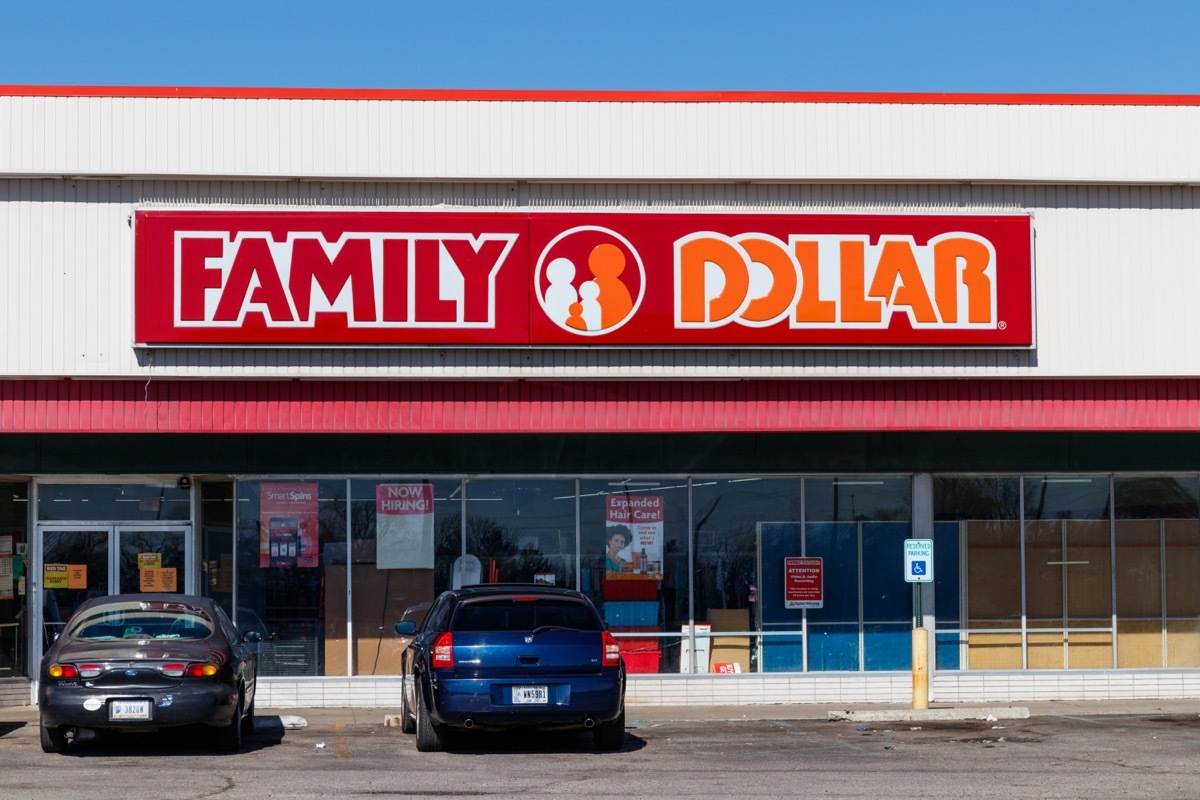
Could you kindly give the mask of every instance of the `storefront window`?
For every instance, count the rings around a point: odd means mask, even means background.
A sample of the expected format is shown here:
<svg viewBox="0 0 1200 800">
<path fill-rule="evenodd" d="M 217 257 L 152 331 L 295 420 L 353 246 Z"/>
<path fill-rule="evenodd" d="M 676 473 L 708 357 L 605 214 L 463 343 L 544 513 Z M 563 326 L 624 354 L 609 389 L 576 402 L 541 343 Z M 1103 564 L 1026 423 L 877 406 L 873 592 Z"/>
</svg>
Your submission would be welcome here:
<svg viewBox="0 0 1200 800">
<path fill-rule="evenodd" d="M 1126 668 L 1200 667 L 1200 482 L 1194 477 L 1147 476 L 1115 479 L 1116 606 L 1117 621 L 1118 667 Z"/>
<path fill-rule="evenodd" d="M 234 486 L 232 481 L 202 482 L 199 486 L 200 504 L 199 508 L 201 584 L 200 594 L 214 598 L 234 619 L 233 586 L 233 548 Z"/>
<path fill-rule="evenodd" d="M 805 480 L 805 521 L 806 555 L 823 558 L 824 607 L 807 611 L 809 636 L 809 670 L 894 670 L 911 668 L 912 589 L 905 582 L 902 570 L 904 540 L 912 535 L 912 483 L 909 477 L 813 478 Z"/>
<path fill-rule="evenodd" d="M 936 626 L 937 632 L 937 669 L 1022 669 L 1022 626 L 1020 502 L 1020 479 L 1013 477 L 937 477 L 933 480 Z"/>
<path fill-rule="evenodd" d="M 750 671 L 800 669 L 799 653 L 800 637 L 778 636 L 787 632 L 802 633 L 799 615 L 785 608 L 783 580 L 771 580 L 784 575 L 784 558 L 800 555 L 801 487 L 800 479 L 739 478 L 694 481 L 692 498 L 696 548 L 693 586 L 697 619 L 709 623 L 713 637 L 709 643 L 709 671 Z M 771 575 L 760 580 L 759 568 Z M 757 637 L 758 631 L 768 631 L 767 637 Z M 760 669 L 759 658 L 766 658 Z"/>
<path fill-rule="evenodd" d="M 0 678 L 21 677 L 26 676 L 25 649 L 27 638 L 26 620 L 27 582 L 27 564 L 28 550 L 26 538 L 29 520 L 28 485 L 24 483 L 0 483 Z"/>
<path fill-rule="evenodd" d="M 352 675 L 399 674 L 403 641 L 395 636 L 394 625 L 405 618 L 420 622 L 437 594 L 450 586 L 454 569 L 461 569 L 461 480 L 394 479 L 351 481 L 350 514 L 351 519 L 350 564 L 331 562 L 326 571 L 326 593 L 346 596 L 349 581 Z M 346 674 L 346 618 L 331 615 L 326 620 L 326 674 Z"/>
<path fill-rule="evenodd" d="M 237 621 L 242 631 L 257 630 L 263 634 L 258 660 L 259 674 L 298 676 L 345 673 L 346 592 L 331 591 L 327 583 L 330 565 L 340 565 L 344 581 L 346 558 L 347 480 L 240 480 L 237 485 L 238 542 L 237 563 Z"/>
<path fill-rule="evenodd" d="M 39 522 L 76 521 L 98 521 L 119 520 L 129 522 L 172 521 L 185 522 L 191 519 L 191 488 L 179 488 L 173 481 L 169 483 L 135 484 L 107 483 L 39 484 L 37 495 L 38 517 Z"/>
<path fill-rule="evenodd" d="M 690 649 L 691 638 L 682 636 L 690 619 L 688 600 L 688 485 L 686 480 L 639 478 L 581 481 L 579 498 L 581 589 L 595 601 L 621 646 L 627 669 L 631 674 L 690 671 L 694 660 L 698 671 L 707 671 L 707 658 L 696 658 Z"/>
<path fill-rule="evenodd" d="M 1109 668 L 1113 666 L 1112 606 L 1112 567 L 1109 478 L 1105 476 L 1054 476 L 1050 477 L 1028 477 L 1024 479 L 1025 527 L 1024 533 L 1028 668 L 1032 669 Z"/>
</svg>

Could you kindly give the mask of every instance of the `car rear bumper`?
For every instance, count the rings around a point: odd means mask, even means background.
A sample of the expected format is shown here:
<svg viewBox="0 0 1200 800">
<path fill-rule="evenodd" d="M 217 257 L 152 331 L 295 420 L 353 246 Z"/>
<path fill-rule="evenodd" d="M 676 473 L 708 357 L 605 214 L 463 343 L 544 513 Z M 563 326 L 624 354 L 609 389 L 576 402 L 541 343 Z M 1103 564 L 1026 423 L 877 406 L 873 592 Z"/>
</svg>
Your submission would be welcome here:
<svg viewBox="0 0 1200 800">
<path fill-rule="evenodd" d="M 39 710 L 42 726 L 71 726 L 85 728 L 135 731 L 194 725 L 222 726 L 230 724 L 236 709 L 237 689 L 224 683 L 210 682 L 188 686 L 146 689 L 138 688 L 114 690 L 78 685 L 72 686 L 43 682 L 39 691 Z M 150 700 L 150 720 L 110 720 L 110 705 L 113 700 Z"/>
<path fill-rule="evenodd" d="M 624 686 L 620 674 L 614 671 L 613 675 L 579 676 L 541 680 L 521 679 L 439 678 L 434 690 L 435 702 L 430 715 L 434 723 L 455 727 L 471 725 L 482 727 L 580 727 L 612 721 L 620 715 L 624 705 Z M 512 686 L 546 686 L 548 698 L 545 704 L 513 703 Z"/>
</svg>

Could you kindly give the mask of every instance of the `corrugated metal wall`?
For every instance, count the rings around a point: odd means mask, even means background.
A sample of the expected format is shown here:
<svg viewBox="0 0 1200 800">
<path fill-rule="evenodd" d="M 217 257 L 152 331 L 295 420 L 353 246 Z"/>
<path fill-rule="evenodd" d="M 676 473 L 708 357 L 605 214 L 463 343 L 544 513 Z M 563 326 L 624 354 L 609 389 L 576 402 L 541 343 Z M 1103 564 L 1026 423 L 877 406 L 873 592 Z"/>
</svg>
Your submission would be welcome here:
<svg viewBox="0 0 1200 800">
<path fill-rule="evenodd" d="M 473 100 L 235 99 L 160 97 L 76 97 L 2 96 L 0 106 L 0 175 L 195 176 L 354 179 L 489 180 L 818 180 L 1163 183 L 1200 181 L 1200 106 L 1006 104 L 813 102 L 577 102 Z"/>
<path fill-rule="evenodd" d="M 1194 313 L 1200 286 L 1200 188 L 1176 186 L 809 185 L 706 183 L 627 184 L 222 182 L 40 179 L 0 181 L 0 296 L 6 299 L 0 323 L 0 377 L 250 377 L 455 379 L 622 378 L 1105 377 L 1174 377 L 1200 374 L 1194 343 L 1200 335 L 1200 315 Z M 135 350 L 132 345 L 132 232 L 128 221 L 136 206 L 200 206 L 539 209 L 803 211 L 1026 211 L 1034 214 L 1038 345 L 1030 351 L 724 349 L 720 350 L 498 349 L 273 350 L 259 349 Z"/>
</svg>

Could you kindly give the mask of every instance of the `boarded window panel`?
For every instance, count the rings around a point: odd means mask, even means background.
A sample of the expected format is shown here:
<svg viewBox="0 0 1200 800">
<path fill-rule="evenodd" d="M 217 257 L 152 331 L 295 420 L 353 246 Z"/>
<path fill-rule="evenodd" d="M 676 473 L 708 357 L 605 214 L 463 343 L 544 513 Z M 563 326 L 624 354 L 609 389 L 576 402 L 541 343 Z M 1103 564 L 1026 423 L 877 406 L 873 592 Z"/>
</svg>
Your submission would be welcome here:
<svg viewBox="0 0 1200 800">
<path fill-rule="evenodd" d="M 1162 668 L 1163 664 L 1163 647 L 1162 624 L 1160 619 L 1148 620 L 1118 619 L 1118 668 Z"/>
<path fill-rule="evenodd" d="M 1028 635 L 1028 665 L 1030 669 L 1064 669 L 1064 659 L 1063 636 L 1062 632 L 1044 633 L 1037 633 L 1031 630 L 1040 627 L 1062 627 L 1062 620 L 1052 620 L 1048 621 L 1030 621 L 1029 626 L 1031 631 Z"/>
<path fill-rule="evenodd" d="M 1193 520 L 1167 520 L 1163 523 L 1166 548 L 1166 615 L 1170 618 L 1200 617 L 1200 522 Z"/>
<path fill-rule="evenodd" d="M 977 621 L 994 620 L 1007 620 L 1012 623 L 1009 627 L 1018 627 L 1021 613 L 1020 546 L 1020 527 L 1017 521 L 972 521 L 967 523 L 967 580 L 969 627 L 975 629 Z"/>
<path fill-rule="evenodd" d="M 967 668 L 974 670 L 1018 670 L 1022 668 L 1021 638 L 1020 633 L 999 633 L 993 634 L 976 632 L 970 634 L 968 640 L 968 655 Z M 972 628 L 1008 627 L 998 623 L 981 622 L 976 626 L 973 622 Z"/>
<path fill-rule="evenodd" d="M 1068 668 L 1073 669 L 1111 669 L 1113 665 L 1112 637 L 1110 632 L 1073 632 L 1068 634 Z M 1071 628 L 1086 627 L 1094 623 L 1090 620 L 1082 620 L 1072 619 L 1069 624 Z"/>
<path fill-rule="evenodd" d="M 1189 668 L 1200 667 L 1200 620 L 1172 620 L 1167 622 L 1167 666 L 1173 668 Z"/>
<path fill-rule="evenodd" d="M 1031 624 L 1035 621 L 1049 621 L 1056 627 L 1062 627 L 1063 611 L 1063 575 L 1062 522 L 1056 520 L 1027 522 L 1025 530 L 1026 566 L 1027 614 Z"/>
<path fill-rule="evenodd" d="M 1111 625 L 1112 603 L 1110 525 L 1108 521 L 1068 520 L 1066 526 L 1067 549 L 1064 557 L 1068 590 L 1067 613 L 1079 623 L 1070 627 L 1107 627 Z"/>
<path fill-rule="evenodd" d="M 1200 522 L 1193 520 L 1167 520 L 1164 524 L 1164 535 L 1166 547 L 1166 569 L 1167 667 L 1188 668 L 1200 667 Z"/>
<path fill-rule="evenodd" d="M 1116 561 L 1117 613 L 1120 620 L 1160 620 L 1162 612 L 1162 557 L 1160 535 L 1161 523 L 1157 520 L 1117 520 L 1115 531 L 1117 555 Z"/>
</svg>

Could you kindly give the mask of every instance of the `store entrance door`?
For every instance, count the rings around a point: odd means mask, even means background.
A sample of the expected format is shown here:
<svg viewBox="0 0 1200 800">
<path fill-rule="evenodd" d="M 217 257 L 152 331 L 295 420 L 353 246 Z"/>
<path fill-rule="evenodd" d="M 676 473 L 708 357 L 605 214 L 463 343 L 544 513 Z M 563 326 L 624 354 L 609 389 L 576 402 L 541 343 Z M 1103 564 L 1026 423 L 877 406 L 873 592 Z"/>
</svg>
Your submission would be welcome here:
<svg viewBox="0 0 1200 800">
<path fill-rule="evenodd" d="M 181 593 L 191 591 L 191 526 L 60 524 L 42 524 L 37 526 L 40 557 L 42 635 L 36 645 L 44 652 L 74 611 L 85 601 L 94 597 L 122 593 L 157 592 Z"/>
</svg>

